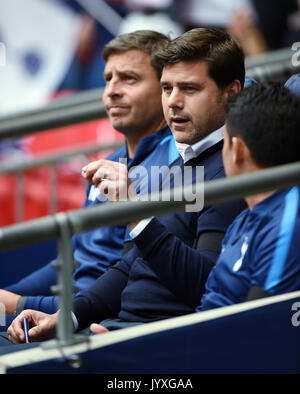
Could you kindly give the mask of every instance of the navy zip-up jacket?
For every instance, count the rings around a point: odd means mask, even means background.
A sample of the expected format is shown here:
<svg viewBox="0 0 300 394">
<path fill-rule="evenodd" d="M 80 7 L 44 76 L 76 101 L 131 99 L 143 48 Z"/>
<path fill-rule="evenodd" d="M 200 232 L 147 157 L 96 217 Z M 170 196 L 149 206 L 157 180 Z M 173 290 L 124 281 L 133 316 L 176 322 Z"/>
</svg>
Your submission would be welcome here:
<svg viewBox="0 0 300 394">
<path fill-rule="evenodd" d="M 180 212 L 163 216 L 158 219 L 154 218 L 144 230 L 134 239 L 135 245 L 120 261 L 110 268 L 86 291 L 80 293 L 74 300 L 74 312 L 78 322 L 79 330 L 86 327 L 93 322 L 97 322 L 110 317 L 119 317 L 122 321 L 135 322 L 149 322 L 194 312 L 204 292 L 206 280 L 218 257 L 218 252 L 213 249 L 207 249 L 197 250 L 193 248 L 194 243 L 201 233 L 215 231 L 225 233 L 227 228 L 238 214 L 246 207 L 244 201 L 240 200 L 211 206 L 199 212 Z M 223 142 L 221 141 L 184 165 L 193 166 L 204 166 L 204 177 L 206 181 L 224 177 L 224 172 L 221 153 Z M 175 164 L 183 165 L 180 158 Z"/>
<path fill-rule="evenodd" d="M 128 237 L 128 230 L 126 225 L 118 226 L 96 228 L 90 231 L 78 233 L 73 236 L 73 241 L 74 259 L 77 266 L 73 274 L 73 286 L 79 290 L 83 290 L 88 289 L 96 279 L 104 273 L 109 266 L 114 264 L 121 258 L 124 242 Z M 174 139 L 168 126 L 143 138 L 138 145 L 133 159 L 128 159 L 127 148 L 128 147 L 124 146 L 109 155 L 107 159 L 112 161 L 127 160 L 127 166 L 129 170 L 135 166 L 142 165 L 144 169 L 150 172 L 151 166 L 169 165 L 180 156 L 176 147 Z M 39 310 L 48 313 L 55 313 L 58 307 L 58 297 L 51 295 L 50 286 L 57 282 L 57 273 L 50 263 L 44 267 L 27 276 L 17 283 L 9 286 L 5 289 L 24 296 L 28 296 L 24 309 L 30 309 Z M 94 186 L 89 185 L 87 191 L 87 198 L 84 206 L 86 207 L 109 202 Z M 134 183 L 138 185 L 143 184 L 144 180 L 142 174 Z"/>
<path fill-rule="evenodd" d="M 228 230 L 223 240 L 222 251 L 216 265 L 210 274 L 206 284 L 206 291 L 197 310 L 200 311 L 245 302 L 251 290 L 264 295 L 282 294 L 300 289 L 300 251 L 299 247 L 300 237 L 300 188 L 296 186 L 292 188 L 276 192 L 254 206 L 252 210 L 246 209 L 236 218 Z"/>
</svg>

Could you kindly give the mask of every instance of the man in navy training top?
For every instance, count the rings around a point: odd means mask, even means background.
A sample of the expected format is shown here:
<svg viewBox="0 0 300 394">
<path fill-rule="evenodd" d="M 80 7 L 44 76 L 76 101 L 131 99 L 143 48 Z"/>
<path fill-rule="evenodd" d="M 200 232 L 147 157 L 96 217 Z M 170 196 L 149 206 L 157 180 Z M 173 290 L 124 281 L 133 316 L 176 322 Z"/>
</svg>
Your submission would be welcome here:
<svg viewBox="0 0 300 394">
<path fill-rule="evenodd" d="M 245 197 L 248 208 L 239 215 L 228 229 L 224 239 L 220 256 L 207 281 L 205 293 L 197 310 L 200 311 L 242 302 L 253 299 L 300 290 L 300 190 L 299 185 L 282 190 L 276 190 Z M 229 101 L 226 124 L 224 135 L 223 160 L 227 176 L 246 174 L 271 167 L 299 161 L 300 126 L 300 99 L 280 84 L 255 85 L 246 89 Z"/>
<path fill-rule="evenodd" d="M 135 246 L 124 255 L 120 261 L 105 272 L 87 291 L 83 291 L 73 299 L 74 321 L 76 329 L 80 330 L 95 322 L 106 320 L 103 324 L 110 330 L 190 313 L 194 311 L 204 291 L 206 280 L 219 255 L 222 239 L 228 227 L 245 206 L 244 201 L 236 201 L 207 207 L 201 211 L 181 212 L 143 220 L 130 225 L 131 233 Z M 210 180 L 225 177 L 222 160 L 223 128 L 225 121 L 225 109 L 228 99 L 240 90 L 245 78 L 244 56 L 240 47 L 227 33 L 217 29 L 203 29 L 199 28 L 185 33 L 157 52 L 156 59 L 163 67 L 161 82 L 164 114 L 173 134 L 182 157 L 175 164 L 183 168 L 204 166 L 204 180 Z M 59 312 L 49 315 L 36 311 L 28 310 L 22 312 L 9 329 L 9 339 L 16 344 L 25 340 L 20 323 L 21 319 L 26 316 L 31 327 L 29 334 L 32 341 L 38 341 L 53 336 Z M 119 177 L 108 177 L 104 181 L 102 176 L 121 164 L 105 161 L 89 164 L 84 170 L 84 175 L 97 184 L 105 194 L 109 188 L 119 190 L 121 184 L 131 184 L 123 167 Z M 91 330 L 96 333 L 103 330 L 103 326 L 93 325 Z"/>
<path fill-rule="evenodd" d="M 160 33 L 149 31 L 139 31 L 122 35 L 114 39 L 106 45 L 102 55 L 106 63 L 104 75 L 106 83 L 103 99 L 110 121 L 113 127 L 125 135 L 126 145 L 112 153 L 107 159 L 114 161 L 127 160 L 128 170 L 141 163 L 148 171 L 152 165 L 170 165 L 179 155 L 171 133 L 164 119 L 161 103 L 161 89 L 159 83 L 161 72 L 161 67 L 152 56 L 152 52 L 160 46 L 164 44 L 170 40 Z M 74 260 L 78 264 L 73 275 L 73 285 L 80 290 L 87 289 L 111 265 L 117 262 L 121 256 L 127 229 L 125 225 L 119 226 L 97 228 L 93 230 L 73 235 Z M 57 273 L 50 263 L 39 270 L 24 278 L 18 283 L 9 286 L 4 290 L 0 290 L 0 302 L 5 304 L 7 314 L 19 313 L 23 309 L 28 308 L 53 313 L 57 310 L 57 297 L 51 295 L 50 286 L 57 282 Z M 86 207 L 108 201 L 93 185 L 89 185 L 87 192 Z"/>
</svg>

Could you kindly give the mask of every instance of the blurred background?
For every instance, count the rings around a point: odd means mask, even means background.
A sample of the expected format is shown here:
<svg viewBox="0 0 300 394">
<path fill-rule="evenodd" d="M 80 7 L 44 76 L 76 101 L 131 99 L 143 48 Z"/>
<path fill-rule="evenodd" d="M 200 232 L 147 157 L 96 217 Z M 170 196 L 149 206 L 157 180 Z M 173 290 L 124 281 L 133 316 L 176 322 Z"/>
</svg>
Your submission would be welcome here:
<svg viewBox="0 0 300 394">
<path fill-rule="evenodd" d="M 100 87 L 104 85 L 103 75 L 104 63 L 101 57 L 101 52 L 105 44 L 116 35 L 140 29 L 151 29 L 160 31 L 174 37 L 193 27 L 217 27 L 228 30 L 242 45 L 247 56 L 254 56 L 271 50 L 289 47 L 296 41 L 300 41 L 300 19 L 299 0 L 131 0 L 0 0 L 0 41 L 6 48 L 6 66 L 1 68 L 0 77 L 1 88 L 0 95 L 0 114 L 6 114 L 43 105 L 58 95 Z"/>
</svg>

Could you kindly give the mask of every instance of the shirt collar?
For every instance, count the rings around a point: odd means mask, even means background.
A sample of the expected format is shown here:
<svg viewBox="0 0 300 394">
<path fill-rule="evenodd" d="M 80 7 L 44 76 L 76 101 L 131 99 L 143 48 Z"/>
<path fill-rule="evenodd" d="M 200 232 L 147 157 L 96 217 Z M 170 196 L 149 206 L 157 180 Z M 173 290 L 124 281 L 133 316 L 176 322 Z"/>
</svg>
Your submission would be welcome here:
<svg viewBox="0 0 300 394">
<path fill-rule="evenodd" d="M 165 127 L 142 138 L 139 142 L 137 147 L 133 158 L 129 159 L 128 156 L 127 146 L 125 143 L 125 147 L 126 151 L 125 153 L 128 160 L 128 163 L 130 163 L 130 167 L 139 163 L 153 151 L 159 144 L 163 139 L 169 136 L 173 136 L 168 126 L 165 126 Z"/>
<path fill-rule="evenodd" d="M 198 156 L 206 150 L 219 142 L 223 139 L 223 134 L 224 126 L 222 126 L 222 127 L 218 129 L 211 133 L 203 139 L 192 145 L 185 144 L 176 142 L 176 146 L 184 162 L 185 163 L 193 158 L 197 157 Z"/>
</svg>

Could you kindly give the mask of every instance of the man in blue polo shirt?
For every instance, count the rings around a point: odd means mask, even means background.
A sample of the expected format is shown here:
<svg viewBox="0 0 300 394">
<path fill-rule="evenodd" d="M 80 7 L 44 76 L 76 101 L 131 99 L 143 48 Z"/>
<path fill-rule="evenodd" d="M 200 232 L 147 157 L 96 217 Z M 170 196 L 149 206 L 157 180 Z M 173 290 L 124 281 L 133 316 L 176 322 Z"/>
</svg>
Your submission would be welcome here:
<svg viewBox="0 0 300 394">
<path fill-rule="evenodd" d="M 103 99 L 110 121 L 113 127 L 125 135 L 126 141 L 125 145 L 110 155 L 108 159 L 115 162 L 124 161 L 129 170 L 135 166 L 142 164 L 148 171 L 152 165 L 168 165 L 178 158 L 179 154 L 177 150 L 171 133 L 164 119 L 161 103 L 161 91 L 159 83 L 161 72 L 161 66 L 153 59 L 152 52 L 160 46 L 168 42 L 168 38 L 159 33 L 151 31 L 139 31 L 117 37 L 107 44 L 102 55 L 106 63 L 104 75 L 106 83 Z M 117 262 L 121 258 L 127 226 L 100 227 L 91 231 L 75 234 L 73 238 L 74 258 L 77 265 L 73 275 L 73 284 L 79 290 L 87 289 L 111 265 Z M 50 286 L 57 282 L 56 271 L 50 263 L 44 267 L 3 290 L 0 290 L 0 301 L 5 305 L 7 314 L 19 313 L 22 309 L 27 308 L 53 313 L 57 310 L 57 297 L 51 295 Z M 87 191 L 86 207 L 101 203 L 108 202 L 106 197 L 100 193 L 98 189 L 90 185 Z M 135 182 L 142 182 L 142 177 Z"/>
<path fill-rule="evenodd" d="M 288 189 L 267 192 L 246 197 L 248 208 L 237 217 L 227 231 L 223 242 L 221 254 L 207 281 L 206 291 L 197 310 L 200 311 L 242 302 L 261 297 L 300 290 L 300 192 L 299 185 Z M 229 176 L 251 173 L 266 168 L 299 161 L 300 126 L 300 100 L 284 87 L 278 84 L 270 85 L 255 85 L 246 89 L 230 100 L 227 111 L 226 127 L 224 133 L 223 161 L 226 173 Z"/>
</svg>

